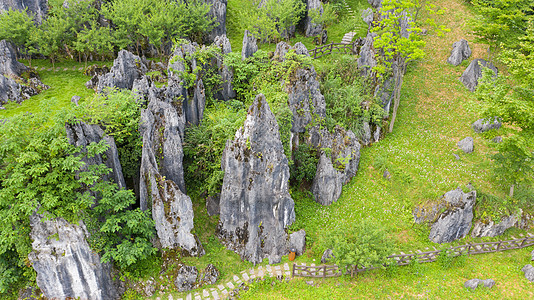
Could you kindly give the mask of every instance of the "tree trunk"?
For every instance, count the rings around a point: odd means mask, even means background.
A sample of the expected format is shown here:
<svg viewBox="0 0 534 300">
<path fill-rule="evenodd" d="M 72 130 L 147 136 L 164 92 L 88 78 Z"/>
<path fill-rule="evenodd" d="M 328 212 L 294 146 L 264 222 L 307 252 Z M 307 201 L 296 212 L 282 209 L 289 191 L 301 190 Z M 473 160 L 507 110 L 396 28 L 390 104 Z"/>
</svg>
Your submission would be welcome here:
<svg viewBox="0 0 534 300">
<path fill-rule="evenodd" d="M 509 194 L 510 198 L 513 198 L 514 190 L 515 185 L 513 183 L 510 188 L 510 190 Z"/>
<path fill-rule="evenodd" d="M 394 68 L 395 79 L 394 94 L 394 106 L 391 120 L 389 128 L 389 133 L 392 133 L 398 109 L 400 102 L 400 96 L 403 80 L 404 73 L 406 66 L 406 59 L 399 56 L 396 60 L 397 64 L 396 68 Z"/>
</svg>

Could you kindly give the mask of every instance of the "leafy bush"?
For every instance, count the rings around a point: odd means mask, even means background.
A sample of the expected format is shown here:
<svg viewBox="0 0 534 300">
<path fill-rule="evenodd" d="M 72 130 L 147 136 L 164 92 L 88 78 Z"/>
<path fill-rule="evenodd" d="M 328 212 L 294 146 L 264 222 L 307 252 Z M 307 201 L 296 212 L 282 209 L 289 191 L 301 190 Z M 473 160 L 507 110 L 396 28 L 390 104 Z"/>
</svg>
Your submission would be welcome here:
<svg viewBox="0 0 534 300">
<path fill-rule="evenodd" d="M 188 185 L 192 185 L 201 191 L 206 191 L 209 195 L 213 195 L 220 191 L 222 184 L 224 173 L 221 169 L 221 157 L 227 140 L 232 138 L 237 130 L 242 126 L 246 116 L 246 113 L 241 103 L 237 101 L 232 101 L 228 103 L 217 103 L 212 107 L 207 108 L 204 113 L 204 118 L 201 124 L 187 128 L 183 145 L 184 153 L 184 164 L 187 169 L 185 176 Z"/>
<path fill-rule="evenodd" d="M 382 266 L 386 261 L 386 257 L 393 252 L 393 245 L 391 239 L 388 238 L 381 225 L 371 223 L 370 221 L 362 220 L 363 221 L 350 225 L 344 224 L 334 232 L 329 235 L 326 246 L 332 250 L 335 257 L 333 261 L 343 269 L 348 271 L 352 266 L 363 267 L 377 267 Z"/>
<path fill-rule="evenodd" d="M 310 146 L 307 144 L 302 144 L 293 152 L 294 158 L 294 164 L 290 166 L 290 171 L 291 179 L 298 184 L 303 180 L 311 182 L 315 176 L 318 161 L 317 156 L 317 152 L 315 148 Z"/>
</svg>

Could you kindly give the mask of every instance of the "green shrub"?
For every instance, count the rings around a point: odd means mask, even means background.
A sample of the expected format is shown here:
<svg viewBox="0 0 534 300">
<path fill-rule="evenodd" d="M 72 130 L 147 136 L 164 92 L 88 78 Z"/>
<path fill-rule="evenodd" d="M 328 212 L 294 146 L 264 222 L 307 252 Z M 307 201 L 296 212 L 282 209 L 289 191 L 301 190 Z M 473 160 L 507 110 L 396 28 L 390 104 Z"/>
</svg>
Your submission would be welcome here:
<svg viewBox="0 0 534 300">
<path fill-rule="evenodd" d="M 343 224 L 327 238 L 327 247 L 333 250 L 334 257 L 333 262 L 337 264 L 343 270 L 349 270 L 351 266 L 364 267 L 382 267 L 386 262 L 386 258 L 393 252 L 394 246 L 391 240 L 387 236 L 382 225 L 374 224 L 367 220 L 363 220 L 359 222 L 349 225 Z"/>
<path fill-rule="evenodd" d="M 315 176 L 318 161 L 317 156 L 317 152 L 315 148 L 310 146 L 307 144 L 302 144 L 293 152 L 294 158 L 294 162 L 290 169 L 290 174 L 291 178 L 297 185 L 303 180 L 311 182 Z"/>
</svg>

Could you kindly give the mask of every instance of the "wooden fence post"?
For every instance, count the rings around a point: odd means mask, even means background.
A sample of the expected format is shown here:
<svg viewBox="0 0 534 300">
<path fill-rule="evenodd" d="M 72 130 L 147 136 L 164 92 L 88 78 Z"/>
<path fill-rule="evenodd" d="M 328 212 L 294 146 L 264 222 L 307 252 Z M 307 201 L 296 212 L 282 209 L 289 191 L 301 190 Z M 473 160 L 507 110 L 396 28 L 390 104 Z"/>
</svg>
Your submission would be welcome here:
<svg viewBox="0 0 534 300">
<path fill-rule="evenodd" d="M 295 263 L 293 263 L 292 272 L 292 279 L 295 275 Z"/>
<path fill-rule="evenodd" d="M 324 265 L 323 268 L 323 278 L 326 278 L 326 265 Z"/>
<path fill-rule="evenodd" d="M 497 243 L 497 247 L 496 252 L 499 252 L 501 243 L 502 243 L 502 241 L 499 241 L 498 245 Z"/>
<path fill-rule="evenodd" d="M 467 252 L 467 256 L 470 256 L 471 244 L 470 242 L 468 245 Z"/>
<path fill-rule="evenodd" d="M 525 236 L 525 239 L 524 237 L 520 246 L 521 250 L 522 249 L 528 237 L 529 236 Z"/>
</svg>

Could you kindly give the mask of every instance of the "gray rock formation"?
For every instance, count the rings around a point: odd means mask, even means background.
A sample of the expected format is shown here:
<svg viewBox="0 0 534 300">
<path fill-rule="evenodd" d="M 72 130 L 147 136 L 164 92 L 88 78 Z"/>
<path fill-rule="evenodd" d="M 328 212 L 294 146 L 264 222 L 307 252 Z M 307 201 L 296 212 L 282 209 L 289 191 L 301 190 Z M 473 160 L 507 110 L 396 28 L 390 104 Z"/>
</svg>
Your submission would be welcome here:
<svg viewBox="0 0 534 300">
<path fill-rule="evenodd" d="M 325 264 L 325 263 L 329 262 L 332 258 L 336 258 L 335 257 L 333 253 L 332 249 L 326 249 L 323 253 L 322 257 L 321 258 L 321 263 Z"/>
<path fill-rule="evenodd" d="M 477 287 L 482 285 L 486 287 L 491 289 L 495 284 L 495 281 L 492 279 L 480 280 L 482 279 L 473 279 L 466 281 L 464 284 L 465 287 L 472 290 L 476 289 Z"/>
<path fill-rule="evenodd" d="M 515 226 L 517 222 L 521 219 L 522 212 L 518 214 L 502 217 L 500 223 L 496 224 L 492 221 L 487 222 L 477 221 L 474 225 L 471 235 L 473 237 L 493 237 L 498 236 L 504 233 L 508 229 Z"/>
<path fill-rule="evenodd" d="M 456 66 L 460 65 L 464 60 L 468 59 L 471 55 L 471 50 L 469 46 L 467 41 L 465 39 L 461 39 L 461 40 L 454 43 L 453 44 L 453 49 L 452 49 L 450 57 L 447 59 L 447 63 Z"/>
<path fill-rule="evenodd" d="M 191 290 L 195 288 L 195 284 L 197 280 L 198 272 L 197 268 L 193 266 L 187 266 L 183 265 L 178 271 L 177 277 L 176 278 L 174 282 L 176 288 L 178 292 L 183 292 Z"/>
<path fill-rule="evenodd" d="M 218 24 L 208 35 L 208 42 L 214 42 L 217 36 L 226 35 L 226 24 L 227 4 L 227 0 L 206 0 L 206 3 L 212 5 L 207 15 L 213 17 Z"/>
<path fill-rule="evenodd" d="M 20 103 L 26 99 L 22 92 L 22 86 L 17 83 L 13 79 L 0 75 L 0 107 L 5 104 L 7 104 L 10 100 L 15 102 Z"/>
<path fill-rule="evenodd" d="M 501 123 L 497 117 L 496 118 L 495 116 L 493 121 L 490 120 L 480 119 L 476 121 L 472 124 L 472 128 L 476 133 L 480 133 L 488 131 L 494 129 L 498 129 L 500 128 L 502 124 Z"/>
<path fill-rule="evenodd" d="M 22 73 L 29 70 L 25 65 L 17 61 L 16 55 L 16 51 L 10 43 L 5 40 L 0 40 L 0 74 L 6 76 L 13 76 L 20 77 Z"/>
<path fill-rule="evenodd" d="M 31 13 L 34 17 L 34 19 L 37 24 L 41 24 L 46 17 L 48 10 L 48 0 L 0 0 L 0 14 L 2 11 L 6 11 L 10 8 L 14 10 L 18 10 L 23 11 L 27 9 L 29 14 Z"/>
<path fill-rule="evenodd" d="M 323 205 L 329 205 L 336 201 L 340 197 L 342 190 L 344 179 L 344 174 L 335 169 L 330 158 L 324 153 L 322 153 L 318 162 L 316 174 L 313 181 L 311 190 L 314 196 L 315 201 Z"/>
<path fill-rule="evenodd" d="M 71 98 L 71 103 L 72 103 L 76 106 L 80 105 L 79 104 L 80 99 L 81 101 L 81 97 L 76 95 Z"/>
<path fill-rule="evenodd" d="M 185 185 L 183 177 L 183 167 L 182 163 L 183 155 L 181 135 L 184 125 L 184 117 L 180 117 L 174 105 L 155 99 L 151 99 L 147 108 L 141 112 L 140 132 L 143 138 L 143 144 L 140 173 L 140 203 L 141 209 L 151 208 L 153 218 L 156 223 L 156 230 L 162 247 L 174 249 L 178 247 L 192 256 L 200 256 L 204 254 L 204 250 L 194 235 L 190 233 L 193 228 L 193 212 L 191 199 L 185 193 Z"/>
<path fill-rule="evenodd" d="M 227 101 L 236 97 L 236 93 L 233 88 L 232 83 L 233 78 L 234 74 L 232 69 L 225 65 L 222 57 L 215 60 L 222 80 L 221 89 L 216 93 L 215 98 L 220 100 Z M 222 55 L 232 52 L 230 42 L 226 35 L 223 35 L 215 37 L 214 44 L 220 47 Z"/>
<path fill-rule="evenodd" d="M 357 60 L 357 65 L 361 72 L 362 76 L 368 76 L 371 74 L 371 70 L 377 65 L 376 56 L 376 51 L 373 45 L 374 43 L 374 38 L 376 34 L 370 31 L 365 38 L 363 45 L 360 49 L 359 56 Z"/>
<path fill-rule="evenodd" d="M 496 67 L 490 62 L 488 62 L 482 59 L 474 59 L 463 73 L 459 80 L 472 92 L 475 91 L 478 84 L 478 80 L 482 77 L 482 67 L 486 67 L 492 70 L 497 77 L 498 71 Z"/>
<path fill-rule="evenodd" d="M 28 256 L 29 260 L 37 274 L 37 284 L 47 299 L 87 299 L 96 300 L 119 299 L 121 295 L 118 292 L 110 276 L 111 266 L 100 262 L 100 258 L 97 254 L 92 252 L 86 240 L 88 233 L 82 221 L 78 225 L 72 224 L 60 218 L 49 220 L 43 220 L 43 215 L 33 214 L 30 218 L 32 246 L 33 251 Z"/>
<path fill-rule="evenodd" d="M 362 135 L 361 140 L 362 145 L 366 146 L 370 144 L 371 142 L 371 129 L 369 123 L 370 122 L 364 121 L 363 124 L 363 131 Z"/>
<path fill-rule="evenodd" d="M 253 56 L 256 51 L 258 51 L 258 47 L 256 42 L 256 38 L 247 30 L 245 30 L 242 46 L 242 60 L 244 60 L 249 57 Z"/>
<path fill-rule="evenodd" d="M 220 203 L 220 221 L 217 232 L 226 247 L 240 254 L 241 258 L 256 264 L 268 257 L 271 263 L 280 260 L 281 256 L 287 254 L 287 234 L 284 230 L 295 221 L 294 203 L 289 194 L 289 167 L 280 138 L 278 124 L 264 96 L 259 94 L 250 108 L 243 127 L 237 131 L 234 140 L 227 141 L 221 164 L 224 174 Z"/>
<path fill-rule="evenodd" d="M 206 206 L 207 212 L 209 216 L 218 215 L 220 214 L 220 194 L 219 194 L 212 196 L 208 196 L 206 199 Z"/>
<path fill-rule="evenodd" d="M 447 243 L 465 237 L 471 229 L 473 216 L 473 209 L 476 199 L 476 191 L 465 193 L 459 188 L 445 193 L 440 202 L 443 202 L 446 206 L 446 210 L 438 216 L 436 223 L 432 224 L 429 239 L 436 243 Z"/>
<path fill-rule="evenodd" d="M 206 285 L 215 284 L 218 279 L 220 275 L 220 273 L 216 267 L 212 264 L 208 264 L 208 265 L 202 272 L 199 277 L 199 285 L 202 286 Z"/>
<path fill-rule="evenodd" d="M 376 9 L 381 7 L 382 5 L 382 0 L 368 0 L 368 2 L 372 7 Z"/>
<path fill-rule="evenodd" d="M 181 110 L 185 116 L 186 124 L 198 125 L 202 119 L 206 102 L 204 85 L 202 79 L 197 77 L 194 82 L 186 82 L 180 77 L 180 73 L 189 70 L 195 70 L 199 64 L 195 58 L 188 59 L 187 57 L 192 57 L 192 54 L 197 51 L 198 45 L 195 43 L 185 43 L 176 48 L 168 68 L 169 78 L 168 83 L 167 98 L 176 99 L 176 97 L 182 97 Z M 189 84 L 190 88 L 186 88 Z"/>
<path fill-rule="evenodd" d="M 116 145 L 113 137 L 106 135 L 99 125 L 88 125 L 81 121 L 75 121 L 65 125 L 67 137 L 69 139 L 69 143 L 77 147 L 81 147 L 82 152 L 87 152 L 86 147 L 92 143 L 98 143 L 103 140 L 108 144 L 109 148 L 103 155 L 97 155 L 93 157 L 85 157 L 81 160 L 86 164 L 81 169 L 81 171 L 87 171 L 89 165 L 97 165 L 104 164 L 111 169 L 111 173 L 104 176 L 103 180 L 113 180 L 118 186 L 120 190 L 126 188 L 125 180 L 124 179 Z"/>
<path fill-rule="evenodd" d="M 317 149 L 331 149 L 330 158 L 322 150 L 318 164 L 315 178 L 313 179 L 311 190 L 314 195 L 314 200 L 323 205 L 329 205 L 336 201 L 341 194 L 342 186 L 350 181 L 351 178 L 356 175 L 358 168 L 360 157 L 360 145 L 355 135 L 350 130 L 346 131 L 337 125 L 332 134 L 325 129 L 320 130 L 316 127 L 310 128 L 308 143 Z"/>
<path fill-rule="evenodd" d="M 132 89 L 134 81 L 142 77 L 147 72 L 147 68 L 139 57 L 126 50 L 122 50 L 118 53 L 118 57 L 114 61 L 114 63 L 109 73 L 101 76 L 95 75 L 98 76 L 98 82 L 96 86 L 96 91 L 100 93 L 106 88 Z"/>
<path fill-rule="evenodd" d="M 305 34 L 307 37 L 319 35 L 322 31 L 322 25 L 313 23 L 311 17 L 311 13 L 309 13 L 313 10 L 318 11 L 321 15 L 325 12 L 324 11 L 322 4 L 320 0 L 306 0 L 306 17 L 304 21 L 304 28 Z"/>
<path fill-rule="evenodd" d="M 497 136 L 491 140 L 493 141 L 492 142 L 496 143 L 500 143 L 502 142 L 502 138 L 501 136 Z"/>
<path fill-rule="evenodd" d="M 304 229 L 301 229 L 301 230 L 294 232 L 289 235 L 289 249 L 296 249 L 296 254 L 299 256 L 303 254 L 305 250 L 306 243 L 305 236 L 306 238 L 306 233 Z"/>
<path fill-rule="evenodd" d="M 528 264 L 521 269 L 521 271 L 525 273 L 524 274 L 527 280 L 534 282 L 534 268 L 532 265 Z"/>
<path fill-rule="evenodd" d="M 474 149 L 474 142 L 472 137 L 467 137 L 457 143 L 457 145 L 464 153 L 469 154 L 467 153 L 472 153 Z"/>
<path fill-rule="evenodd" d="M 363 10 L 361 15 L 364 22 L 368 25 L 368 30 L 371 26 L 372 22 L 374 18 L 374 13 L 372 9 L 373 8 L 368 8 L 364 10 Z"/>
</svg>

